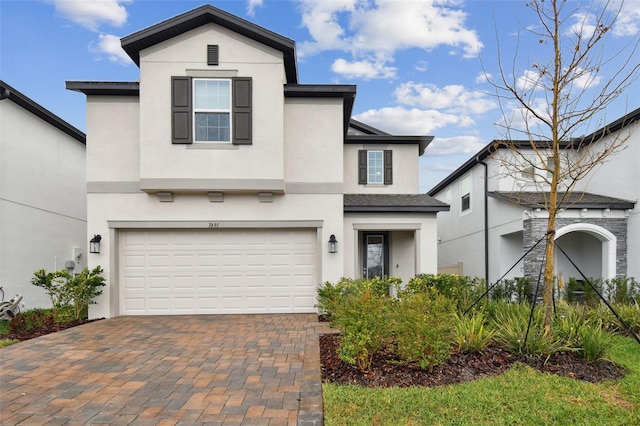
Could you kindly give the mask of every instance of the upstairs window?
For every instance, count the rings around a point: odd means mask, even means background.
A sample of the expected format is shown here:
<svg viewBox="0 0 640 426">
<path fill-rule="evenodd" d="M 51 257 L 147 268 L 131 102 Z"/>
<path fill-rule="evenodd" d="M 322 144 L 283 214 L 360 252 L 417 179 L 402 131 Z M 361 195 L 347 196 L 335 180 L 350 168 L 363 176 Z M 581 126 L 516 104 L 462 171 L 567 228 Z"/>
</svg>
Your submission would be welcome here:
<svg viewBox="0 0 640 426">
<path fill-rule="evenodd" d="M 393 176 L 392 165 L 393 163 L 391 150 L 360 150 L 358 153 L 358 183 L 363 185 L 370 184 L 381 184 L 388 185 L 392 184 Z"/>
<path fill-rule="evenodd" d="M 470 204 L 471 198 L 470 200 L 471 190 L 471 176 L 467 176 L 463 178 L 460 184 L 461 208 L 461 213 L 465 212 L 470 211 L 471 203 Z"/>
<path fill-rule="evenodd" d="M 190 144 L 194 142 L 207 142 L 232 143 L 238 145 L 252 145 L 252 78 L 236 77 L 223 79 L 205 78 L 194 78 L 181 76 L 171 78 L 171 127 L 172 131 L 171 140 L 173 144 Z"/>
<path fill-rule="evenodd" d="M 367 184 L 383 184 L 383 151 L 367 151 L 367 177 L 368 175 Z"/>
<path fill-rule="evenodd" d="M 231 142 L 231 80 L 217 79 L 193 79 L 193 104 L 194 142 Z"/>
</svg>

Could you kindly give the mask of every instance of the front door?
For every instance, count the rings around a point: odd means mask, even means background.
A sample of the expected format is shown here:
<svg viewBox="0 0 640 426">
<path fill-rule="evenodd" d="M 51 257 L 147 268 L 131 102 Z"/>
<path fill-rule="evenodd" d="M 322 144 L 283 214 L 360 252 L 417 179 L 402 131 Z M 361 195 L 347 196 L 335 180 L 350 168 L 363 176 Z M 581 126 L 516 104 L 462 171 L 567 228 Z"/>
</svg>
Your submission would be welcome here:
<svg viewBox="0 0 640 426">
<path fill-rule="evenodd" d="M 376 276 L 381 277 L 388 275 L 388 255 L 387 251 L 388 244 L 387 239 L 388 235 L 385 233 L 365 233 L 363 236 L 363 241 L 364 245 L 363 250 L 363 277 L 367 279 L 371 279 Z"/>
</svg>

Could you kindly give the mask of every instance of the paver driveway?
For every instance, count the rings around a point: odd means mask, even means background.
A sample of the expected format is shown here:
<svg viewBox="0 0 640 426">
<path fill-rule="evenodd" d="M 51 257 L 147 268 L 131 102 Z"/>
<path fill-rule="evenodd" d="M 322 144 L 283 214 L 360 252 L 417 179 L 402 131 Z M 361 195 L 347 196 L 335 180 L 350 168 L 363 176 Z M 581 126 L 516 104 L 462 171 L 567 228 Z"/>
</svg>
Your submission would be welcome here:
<svg viewBox="0 0 640 426">
<path fill-rule="evenodd" d="M 0 349 L 0 423 L 32 425 L 47 424 L 110 424 L 125 425 L 222 424 L 265 425 L 322 424 L 322 403 L 318 341 L 317 336 L 328 328 L 313 314 L 271 315 L 211 315 L 120 317 L 98 321 Z"/>
</svg>

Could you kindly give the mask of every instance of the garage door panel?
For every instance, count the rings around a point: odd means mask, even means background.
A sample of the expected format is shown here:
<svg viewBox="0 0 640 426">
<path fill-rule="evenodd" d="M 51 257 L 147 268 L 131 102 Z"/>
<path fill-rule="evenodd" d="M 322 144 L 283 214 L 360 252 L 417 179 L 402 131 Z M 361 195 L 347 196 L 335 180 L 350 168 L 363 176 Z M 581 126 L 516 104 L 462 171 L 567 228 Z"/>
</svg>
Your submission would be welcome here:
<svg viewBox="0 0 640 426">
<path fill-rule="evenodd" d="M 316 230 L 219 230 L 215 232 L 199 230 L 169 231 L 126 231 L 121 234 L 121 314 L 243 313 L 292 312 L 314 312 L 316 273 Z"/>
</svg>

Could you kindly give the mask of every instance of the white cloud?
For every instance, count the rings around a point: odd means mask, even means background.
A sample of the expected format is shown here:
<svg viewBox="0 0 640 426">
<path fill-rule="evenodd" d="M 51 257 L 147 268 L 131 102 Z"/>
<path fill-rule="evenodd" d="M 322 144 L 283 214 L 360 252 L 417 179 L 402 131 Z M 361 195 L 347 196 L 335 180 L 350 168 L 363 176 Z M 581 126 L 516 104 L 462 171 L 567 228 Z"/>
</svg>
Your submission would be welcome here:
<svg viewBox="0 0 640 426">
<path fill-rule="evenodd" d="M 388 79 L 395 78 L 397 69 L 398 68 L 386 66 L 386 60 L 383 59 L 355 61 L 350 62 L 339 57 L 331 66 L 332 71 L 347 78 L 361 78 L 367 80 L 371 79 L 384 78 Z"/>
<path fill-rule="evenodd" d="M 464 155 L 474 154 L 481 150 L 486 144 L 482 143 L 479 137 L 475 136 L 456 136 L 458 137 L 444 138 L 435 137 L 426 150 L 426 155 L 433 156 L 457 155 L 466 154 Z"/>
<path fill-rule="evenodd" d="M 499 128 L 503 129 L 503 133 L 508 133 L 502 136 L 517 139 L 521 139 L 530 136 L 536 139 L 549 131 L 543 126 L 541 121 L 532 113 L 520 105 L 510 105 L 505 108 L 505 114 L 496 124 Z M 549 105 L 545 98 L 535 98 L 528 103 L 538 115 L 548 120 L 549 116 Z"/>
<path fill-rule="evenodd" d="M 529 91 L 543 88 L 540 73 L 536 71 L 532 70 L 525 70 L 522 75 L 518 78 L 516 82 L 516 86 L 519 90 L 524 91 Z"/>
<path fill-rule="evenodd" d="M 394 93 L 398 102 L 404 105 L 415 106 L 426 108 L 441 109 L 449 112 L 481 114 L 493 109 L 497 106 L 496 102 L 490 98 L 487 94 L 477 91 L 468 89 L 461 85 L 448 85 L 441 88 L 431 84 L 409 82 L 400 85 Z"/>
<path fill-rule="evenodd" d="M 477 32 L 465 26 L 466 14 L 456 7 L 462 3 L 458 0 L 395 1 L 389 0 L 338 0 L 332 1 L 300 0 L 303 23 L 308 29 L 313 41 L 299 43 L 299 53 L 303 56 L 327 50 L 341 50 L 353 52 L 380 52 L 391 54 L 401 49 L 418 48 L 430 50 L 443 46 L 454 47 L 456 52 L 466 57 L 476 57 L 482 45 Z"/>
<path fill-rule="evenodd" d="M 458 114 L 450 114 L 430 109 L 426 110 L 415 108 L 409 109 L 402 107 L 386 107 L 381 109 L 373 109 L 354 116 L 356 120 L 364 122 L 374 127 L 379 128 L 392 134 L 403 135 L 425 135 L 433 133 L 434 130 L 450 125 L 456 125 L 465 127 L 472 125 L 473 121 L 470 117 Z"/>
<path fill-rule="evenodd" d="M 475 81 L 475 83 L 480 84 L 482 84 L 493 81 L 493 76 L 491 73 L 485 72 L 481 72 L 476 76 Z"/>
<path fill-rule="evenodd" d="M 82 26 L 92 31 L 97 31 L 101 24 L 105 24 L 117 27 L 121 26 L 127 21 L 128 15 L 124 5 L 132 0 L 48 0 L 53 3 L 57 12 L 65 18 Z"/>
<path fill-rule="evenodd" d="M 108 34 L 100 34 L 98 44 L 93 50 L 101 54 L 105 54 L 110 61 L 124 65 L 128 65 L 133 63 L 131 59 L 126 52 L 122 49 L 119 37 Z"/>
<path fill-rule="evenodd" d="M 247 13 L 250 16 L 254 16 L 255 12 L 255 9 L 263 5 L 263 0 L 248 0 L 248 4 Z"/>
<path fill-rule="evenodd" d="M 572 81 L 574 88 L 581 90 L 585 90 L 591 87 L 599 85 L 602 79 L 602 75 L 598 75 L 594 72 L 590 72 L 582 69 L 577 69 L 574 77 Z"/>
<path fill-rule="evenodd" d="M 637 36 L 640 32 L 640 0 L 626 0 L 623 4 L 618 18 L 613 28 L 613 34 L 620 37 L 630 36 L 629 37 Z"/>
</svg>

